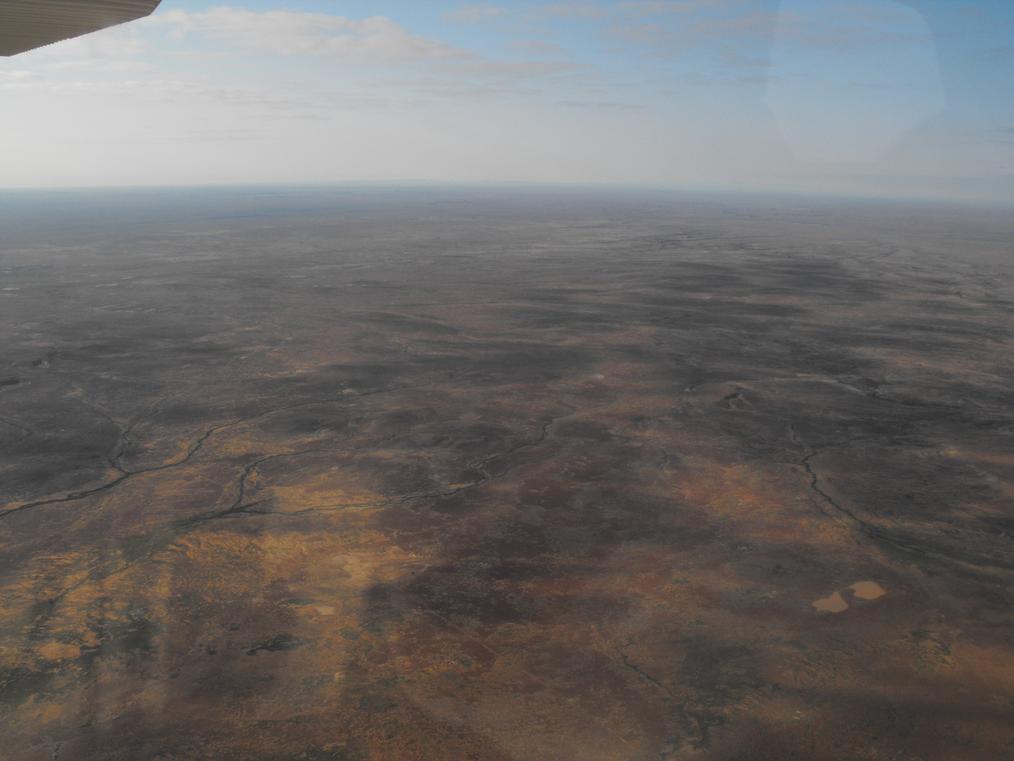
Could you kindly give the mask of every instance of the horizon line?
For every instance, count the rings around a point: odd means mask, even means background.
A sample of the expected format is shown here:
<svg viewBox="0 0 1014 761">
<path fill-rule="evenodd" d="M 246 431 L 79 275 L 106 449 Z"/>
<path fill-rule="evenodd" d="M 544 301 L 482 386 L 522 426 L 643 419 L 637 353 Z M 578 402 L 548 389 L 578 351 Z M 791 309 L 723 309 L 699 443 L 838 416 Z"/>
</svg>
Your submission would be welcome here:
<svg viewBox="0 0 1014 761">
<path fill-rule="evenodd" d="M 1014 196 L 992 196 L 927 194 L 877 193 L 778 187 L 738 187 L 726 185 L 661 185 L 614 182 L 556 182 L 513 180 L 446 180 L 424 179 L 293 181 L 183 183 L 103 185 L 40 185 L 0 186 L 0 193 L 94 192 L 231 190 L 235 191 L 279 189 L 295 190 L 382 189 L 392 190 L 439 189 L 532 190 L 582 192 L 615 192 L 649 194 L 715 195 L 796 199 L 907 203 L 1010 208 L 1014 205 Z"/>
</svg>

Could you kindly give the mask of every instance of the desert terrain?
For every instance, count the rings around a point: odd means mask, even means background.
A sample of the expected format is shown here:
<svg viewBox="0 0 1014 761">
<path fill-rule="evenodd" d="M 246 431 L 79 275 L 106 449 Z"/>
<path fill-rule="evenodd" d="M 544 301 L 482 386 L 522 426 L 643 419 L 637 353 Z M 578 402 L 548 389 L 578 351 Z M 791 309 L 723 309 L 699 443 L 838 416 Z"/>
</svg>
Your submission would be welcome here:
<svg viewBox="0 0 1014 761">
<path fill-rule="evenodd" d="M 16 761 L 993 761 L 1014 758 L 1014 225 L 1002 210 L 874 202 L 536 190 L 365 189 L 5 192 L 0 207 L 0 756 Z"/>
</svg>

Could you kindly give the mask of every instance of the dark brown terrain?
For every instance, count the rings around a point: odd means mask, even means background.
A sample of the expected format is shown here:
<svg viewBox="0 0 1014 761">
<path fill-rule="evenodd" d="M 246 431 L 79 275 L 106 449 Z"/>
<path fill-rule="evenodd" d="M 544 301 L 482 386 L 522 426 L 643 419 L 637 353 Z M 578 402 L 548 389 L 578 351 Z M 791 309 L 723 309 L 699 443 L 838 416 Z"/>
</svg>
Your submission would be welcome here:
<svg viewBox="0 0 1014 761">
<path fill-rule="evenodd" d="M 734 199 L 530 191 L 287 190 L 0 194 L 0 332 L 0 757 L 14 761 L 997 761 L 1014 758 L 1014 225 L 1002 210 L 833 201 Z"/>
</svg>

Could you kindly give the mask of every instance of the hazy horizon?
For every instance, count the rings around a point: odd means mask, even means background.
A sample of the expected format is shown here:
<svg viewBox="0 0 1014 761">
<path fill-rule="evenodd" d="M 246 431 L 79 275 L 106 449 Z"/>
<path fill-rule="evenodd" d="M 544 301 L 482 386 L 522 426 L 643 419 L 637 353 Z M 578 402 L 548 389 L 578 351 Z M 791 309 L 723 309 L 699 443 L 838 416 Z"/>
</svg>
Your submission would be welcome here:
<svg viewBox="0 0 1014 761">
<path fill-rule="evenodd" d="M 731 202 L 742 201 L 749 204 L 804 202 L 809 203 L 884 203 L 930 208 L 1004 210 L 1014 204 L 1014 196 L 944 196 L 928 193 L 921 195 L 915 190 L 911 194 L 879 193 L 873 188 L 855 191 L 800 188 L 793 189 L 770 187 L 744 188 L 732 186 L 693 186 L 608 183 L 501 181 L 448 181 L 424 179 L 398 180 L 345 180 L 310 182 L 226 182 L 116 185 L 0 186 L 0 194 L 98 194 L 180 192 L 185 191 L 222 193 L 364 191 L 409 192 L 413 191 L 456 192 L 479 191 L 493 193 L 527 192 L 626 197 L 632 196 L 661 199 L 680 197 L 696 200 Z"/>
</svg>

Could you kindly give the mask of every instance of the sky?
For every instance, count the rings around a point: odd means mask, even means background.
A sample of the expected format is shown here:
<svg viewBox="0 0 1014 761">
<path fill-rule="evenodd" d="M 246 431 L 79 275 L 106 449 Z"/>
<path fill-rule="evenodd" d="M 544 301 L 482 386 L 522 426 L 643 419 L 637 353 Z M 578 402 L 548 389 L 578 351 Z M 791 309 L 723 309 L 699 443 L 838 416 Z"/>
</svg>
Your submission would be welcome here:
<svg viewBox="0 0 1014 761">
<path fill-rule="evenodd" d="M 0 61 L 0 187 L 54 187 L 356 183 L 522 183 L 789 192 L 1003 201 L 1014 199 L 1014 4 L 1008 0 L 595 0 L 579 2 L 444 2 L 440 0 L 240 0 L 227 4 L 197 0 L 165 0 L 148 18 Z"/>
</svg>

